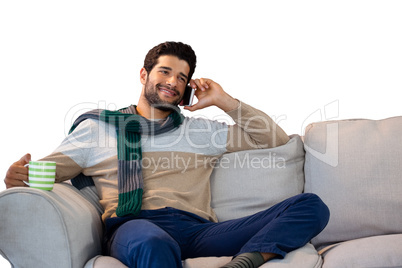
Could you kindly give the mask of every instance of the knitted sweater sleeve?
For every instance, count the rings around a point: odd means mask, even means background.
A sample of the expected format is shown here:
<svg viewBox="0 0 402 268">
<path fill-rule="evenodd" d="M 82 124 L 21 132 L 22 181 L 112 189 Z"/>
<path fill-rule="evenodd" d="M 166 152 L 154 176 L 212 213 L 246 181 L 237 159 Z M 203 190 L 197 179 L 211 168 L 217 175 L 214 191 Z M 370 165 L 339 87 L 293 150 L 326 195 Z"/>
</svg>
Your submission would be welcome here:
<svg viewBox="0 0 402 268">
<path fill-rule="evenodd" d="M 273 119 L 263 112 L 241 101 L 238 108 L 227 113 L 231 116 L 235 123 L 235 125 L 228 127 L 227 146 L 226 148 L 228 152 L 232 152 L 244 150 L 271 148 L 285 144 L 289 139 L 289 137 L 280 126 L 275 123 Z"/>
<path fill-rule="evenodd" d="M 56 170 L 56 182 L 62 182 L 73 178 L 84 171 L 83 170 L 88 164 L 88 158 L 92 149 L 96 144 L 97 138 L 93 136 L 99 132 L 94 130 L 96 124 L 91 120 L 87 120 L 79 125 L 74 131 L 66 137 L 58 147 L 49 155 L 41 159 L 44 161 L 54 161 L 57 163 Z"/>
</svg>

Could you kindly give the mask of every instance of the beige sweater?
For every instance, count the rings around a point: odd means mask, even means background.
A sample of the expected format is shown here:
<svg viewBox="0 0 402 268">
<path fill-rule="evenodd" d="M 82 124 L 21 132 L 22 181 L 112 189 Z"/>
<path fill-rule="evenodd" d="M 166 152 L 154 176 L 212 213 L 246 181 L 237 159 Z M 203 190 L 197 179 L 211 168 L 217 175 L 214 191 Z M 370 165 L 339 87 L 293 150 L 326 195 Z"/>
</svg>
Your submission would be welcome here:
<svg viewBox="0 0 402 268">
<path fill-rule="evenodd" d="M 156 209 L 166 207 L 171 207 L 191 212 L 211 221 L 216 221 L 216 216 L 210 205 L 210 183 L 209 179 L 216 161 L 223 153 L 251 149 L 276 147 L 287 142 L 289 138 L 283 130 L 266 114 L 240 101 L 239 107 L 227 113 L 235 120 L 236 125 L 229 125 L 215 121 L 204 119 L 187 117 L 179 128 L 157 136 L 142 136 L 142 167 L 144 183 L 143 187 L 144 191 L 142 209 Z M 118 197 L 116 131 L 114 127 L 103 122 L 87 119 L 78 126 L 62 143 L 53 153 L 42 160 L 57 161 L 57 168 L 56 180 L 59 182 L 71 179 L 80 173 L 92 177 L 96 186 L 104 212 L 101 219 L 105 220 L 110 217 L 116 217 L 115 211 L 118 203 Z"/>
</svg>

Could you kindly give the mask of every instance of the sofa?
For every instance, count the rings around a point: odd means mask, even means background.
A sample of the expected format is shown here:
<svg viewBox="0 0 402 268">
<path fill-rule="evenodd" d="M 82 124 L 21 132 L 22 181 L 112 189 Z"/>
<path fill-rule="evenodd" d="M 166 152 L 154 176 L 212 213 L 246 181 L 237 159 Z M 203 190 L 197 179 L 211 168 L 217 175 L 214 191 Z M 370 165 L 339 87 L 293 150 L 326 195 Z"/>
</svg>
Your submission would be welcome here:
<svg viewBox="0 0 402 268">
<path fill-rule="evenodd" d="M 291 135 L 288 143 L 273 149 L 254 150 L 225 154 L 217 162 L 211 177 L 211 203 L 220 221 L 246 216 L 269 207 L 287 198 L 303 192 L 316 193 L 328 206 L 331 213 L 329 223 L 323 231 L 303 247 L 291 252 L 283 259 L 274 259 L 260 267 L 267 268 L 282 268 L 291 267 L 304 268 L 321 267 L 325 268 L 356 267 L 402 267 L 402 116 L 379 120 L 356 119 L 319 122 L 308 125 L 303 136 Z M 101 255 L 101 247 L 103 228 L 100 217 L 102 211 L 95 187 L 90 185 L 79 189 L 67 183 L 59 183 L 51 192 L 22 187 L 13 188 L 0 192 L 0 253 L 15 267 L 75 267 L 126 267 L 116 259 Z M 229 261 L 231 256 L 183 259 L 183 268 L 218 267 Z"/>
</svg>

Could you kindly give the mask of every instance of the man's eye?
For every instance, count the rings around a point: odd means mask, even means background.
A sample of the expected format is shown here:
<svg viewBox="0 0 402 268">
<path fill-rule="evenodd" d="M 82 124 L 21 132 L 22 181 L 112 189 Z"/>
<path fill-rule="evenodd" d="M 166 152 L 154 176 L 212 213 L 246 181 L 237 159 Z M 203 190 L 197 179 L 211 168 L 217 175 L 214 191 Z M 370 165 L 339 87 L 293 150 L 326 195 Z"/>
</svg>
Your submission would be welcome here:
<svg viewBox="0 0 402 268">
<path fill-rule="evenodd" d="M 163 74 L 168 74 L 168 71 L 163 70 L 159 71 Z"/>
</svg>

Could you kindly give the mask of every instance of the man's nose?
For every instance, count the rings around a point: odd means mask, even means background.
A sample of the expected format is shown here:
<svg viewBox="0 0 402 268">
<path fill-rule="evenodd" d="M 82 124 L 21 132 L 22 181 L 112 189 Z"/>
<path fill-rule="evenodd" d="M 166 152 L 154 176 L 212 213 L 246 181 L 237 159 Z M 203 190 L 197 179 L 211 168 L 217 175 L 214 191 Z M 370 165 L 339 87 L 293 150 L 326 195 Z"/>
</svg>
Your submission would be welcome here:
<svg viewBox="0 0 402 268">
<path fill-rule="evenodd" d="M 167 81 L 167 85 L 168 84 L 172 86 L 176 86 L 177 82 L 177 78 L 176 77 L 172 75 L 172 76 L 169 77 Z"/>
</svg>

